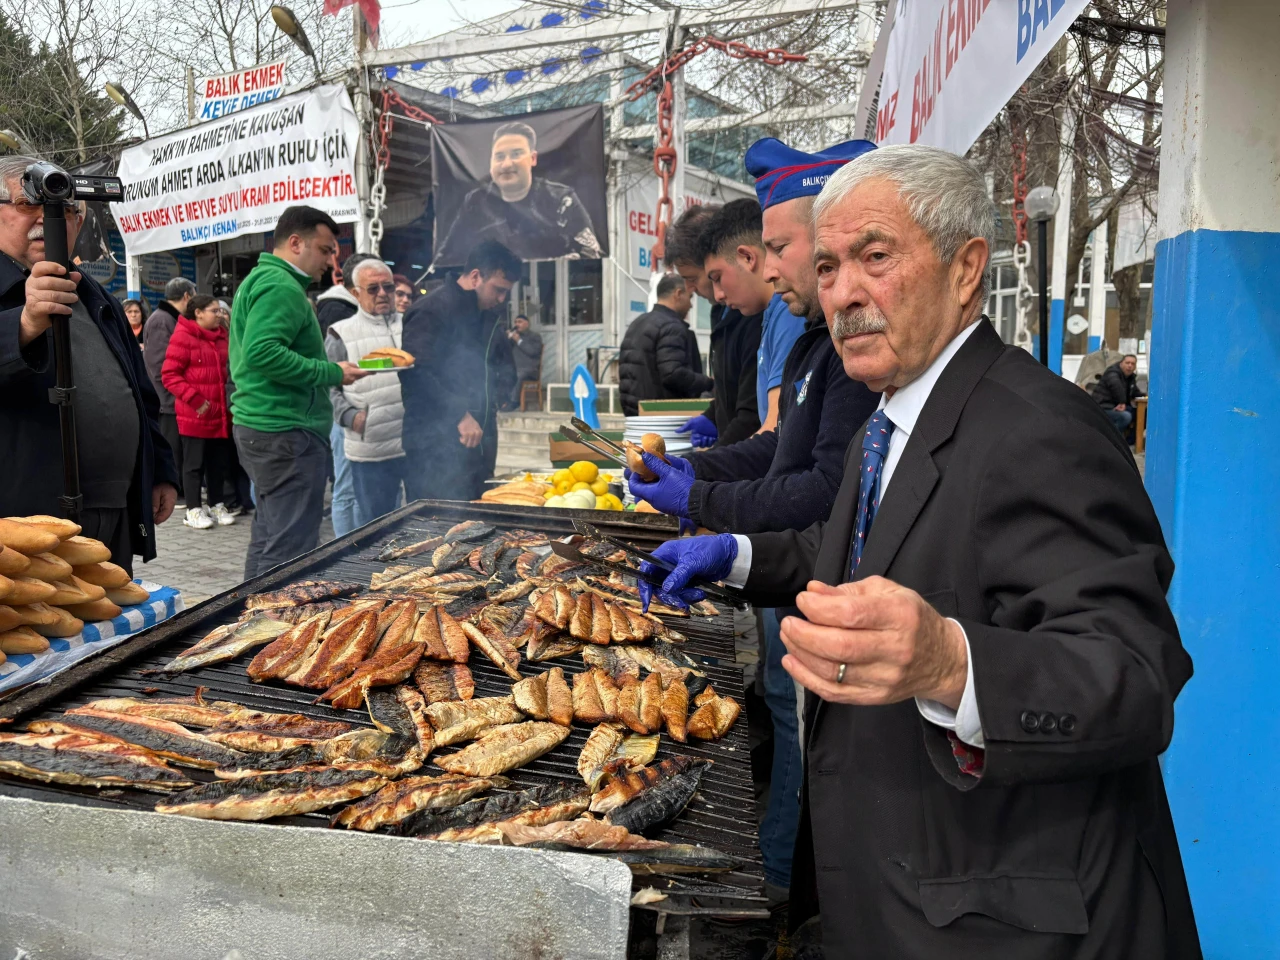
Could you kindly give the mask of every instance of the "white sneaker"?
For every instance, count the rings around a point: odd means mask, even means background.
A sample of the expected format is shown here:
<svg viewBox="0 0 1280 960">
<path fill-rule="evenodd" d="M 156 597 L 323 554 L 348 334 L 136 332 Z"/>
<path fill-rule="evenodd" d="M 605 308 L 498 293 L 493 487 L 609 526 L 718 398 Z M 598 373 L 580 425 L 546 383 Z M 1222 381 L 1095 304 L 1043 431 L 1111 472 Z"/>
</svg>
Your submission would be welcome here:
<svg viewBox="0 0 1280 960">
<path fill-rule="evenodd" d="M 215 521 L 209 514 L 203 506 L 198 508 L 190 508 L 186 511 L 186 515 L 184 521 L 184 525 L 197 529 L 210 529 L 215 525 Z"/>
<path fill-rule="evenodd" d="M 230 516 L 235 517 L 242 515 L 243 511 L 243 506 L 237 504 L 225 510 L 225 512 Z"/>
<path fill-rule="evenodd" d="M 235 523 L 235 515 L 228 510 L 223 503 L 218 503 L 211 508 L 209 512 L 218 525 L 223 526 L 228 526 Z"/>
</svg>

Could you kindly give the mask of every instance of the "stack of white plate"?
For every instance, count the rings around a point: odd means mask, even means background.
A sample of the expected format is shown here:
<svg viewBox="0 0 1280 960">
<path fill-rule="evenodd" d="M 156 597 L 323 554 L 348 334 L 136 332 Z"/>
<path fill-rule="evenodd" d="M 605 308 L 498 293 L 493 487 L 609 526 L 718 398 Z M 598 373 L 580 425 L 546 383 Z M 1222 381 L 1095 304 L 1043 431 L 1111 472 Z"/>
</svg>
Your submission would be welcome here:
<svg viewBox="0 0 1280 960">
<path fill-rule="evenodd" d="M 667 452 L 676 455 L 688 455 L 693 449 L 689 433 L 679 434 L 676 430 L 690 419 L 687 414 L 679 415 L 627 416 L 624 439 L 638 444 L 645 433 L 657 433 L 665 439 Z"/>
</svg>

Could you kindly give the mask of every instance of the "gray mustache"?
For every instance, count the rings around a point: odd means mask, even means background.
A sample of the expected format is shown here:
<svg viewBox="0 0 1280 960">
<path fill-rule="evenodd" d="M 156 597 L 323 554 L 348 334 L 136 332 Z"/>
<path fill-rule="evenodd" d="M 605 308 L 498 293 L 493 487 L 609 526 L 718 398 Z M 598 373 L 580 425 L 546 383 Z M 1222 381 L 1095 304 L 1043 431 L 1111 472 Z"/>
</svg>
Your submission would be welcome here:
<svg viewBox="0 0 1280 960">
<path fill-rule="evenodd" d="M 42 224 L 38 224 L 29 231 L 27 238 L 29 241 L 42 240 L 44 239 L 44 230 Z"/>
<path fill-rule="evenodd" d="M 887 329 L 887 318 L 874 306 L 869 306 L 853 311 L 835 311 L 832 318 L 831 332 L 834 338 L 841 339 L 867 334 L 882 333 Z"/>
</svg>

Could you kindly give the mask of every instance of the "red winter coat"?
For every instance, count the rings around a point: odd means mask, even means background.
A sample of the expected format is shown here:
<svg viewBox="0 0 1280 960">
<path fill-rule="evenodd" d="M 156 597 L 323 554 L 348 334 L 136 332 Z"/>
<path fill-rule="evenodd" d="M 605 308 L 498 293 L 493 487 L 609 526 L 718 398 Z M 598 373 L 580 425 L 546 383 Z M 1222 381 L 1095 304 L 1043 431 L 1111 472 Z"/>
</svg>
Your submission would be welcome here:
<svg viewBox="0 0 1280 960">
<path fill-rule="evenodd" d="M 180 316 L 170 340 L 162 368 L 162 383 L 175 396 L 175 410 L 180 436 L 205 438 L 225 438 L 231 436 L 226 391 L 229 367 L 227 331 L 220 327 L 212 331 L 201 328 L 195 321 Z M 210 407 L 200 416 L 196 412 L 208 400 Z"/>
</svg>

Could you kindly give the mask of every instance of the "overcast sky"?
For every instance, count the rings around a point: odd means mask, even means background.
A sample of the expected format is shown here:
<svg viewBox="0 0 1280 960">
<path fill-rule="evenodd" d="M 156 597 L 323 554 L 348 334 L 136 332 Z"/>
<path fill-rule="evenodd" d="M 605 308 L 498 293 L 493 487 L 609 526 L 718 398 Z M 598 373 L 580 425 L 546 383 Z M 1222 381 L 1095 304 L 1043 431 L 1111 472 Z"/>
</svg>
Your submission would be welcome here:
<svg viewBox="0 0 1280 960">
<path fill-rule="evenodd" d="M 387 38 L 397 45 L 422 41 L 457 28 L 468 22 L 474 22 L 512 10 L 521 5 L 519 0 L 385 0 L 382 6 L 383 29 Z"/>
</svg>

